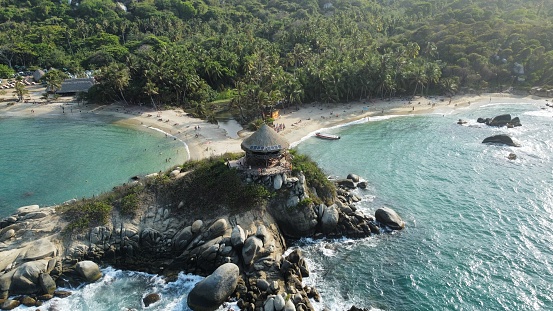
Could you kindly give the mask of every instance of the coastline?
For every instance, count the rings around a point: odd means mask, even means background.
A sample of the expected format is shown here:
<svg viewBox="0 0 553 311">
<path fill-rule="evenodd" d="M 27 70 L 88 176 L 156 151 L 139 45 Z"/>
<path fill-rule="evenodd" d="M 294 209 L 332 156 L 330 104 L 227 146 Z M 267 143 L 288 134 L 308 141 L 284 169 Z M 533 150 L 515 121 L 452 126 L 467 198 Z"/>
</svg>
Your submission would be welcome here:
<svg viewBox="0 0 553 311">
<path fill-rule="evenodd" d="M 244 130 L 239 132 L 239 138 L 231 138 L 218 124 L 211 124 L 188 115 L 180 109 L 173 109 L 155 112 L 151 107 L 125 106 L 120 104 L 100 105 L 83 104 L 73 101 L 73 98 L 62 98 L 47 104 L 39 102 L 40 87 L 35 87 L 35 90 L 30 92 L 30 99 L 26 102 L 8 106 L 6 100 L 13 97 L 7 94 L 0 96 L 4 100 L 0 105 L 0 117 L 46 117 L 72 119 L 77 118 L 104 117 L 111 122 L 125 126 L 142 127 L 164 133 L 167 137 L 181 141 L 188 155 L 188 160 L 197 160 L 230 152 L 241 152 L 240 144 L 251 132 Z M 530 95 L 520 96 L 507 93 L 486 93 L 479 95 L 461 95 L 450 98 L 442 96 L 416 97 L 410 101 L 398 97 L 388 100 L 353 101 L 348 103 L 336 104 L 313 103 L 303 104 L 297 111 L 294 106 L 280 111 L 280 116 L 275 120 L 275 124 L 283 124 L 285 128 L 280 133 L 294 146 L 318 131 L 379 117 L 424 114 L 450 114 L 459 109 L 476 108 L 486 104 L 526 101 L 534 101 L 546 104 L 548 99 Z"/>
</svg>

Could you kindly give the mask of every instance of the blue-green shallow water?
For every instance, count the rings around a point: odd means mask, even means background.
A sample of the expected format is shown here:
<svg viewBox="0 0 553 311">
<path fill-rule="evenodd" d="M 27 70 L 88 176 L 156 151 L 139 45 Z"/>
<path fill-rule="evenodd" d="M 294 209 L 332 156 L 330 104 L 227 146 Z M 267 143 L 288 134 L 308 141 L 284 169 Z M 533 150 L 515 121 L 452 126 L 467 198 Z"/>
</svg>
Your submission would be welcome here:
<svg viewBox="0 0 553 311">
<path fill-rule="evenodd" d="M 315 276 L 306 281 L 318 285 L 324 300 L 317 307 L 327 306 L 331 310 L 343 310 L 354 304 L 359 307 L 396 310 L 553 310 L 553 193 L 552 188 L 553 110 L 542 110 L 543 104 L 487 105 L 477 110 L 458 111 L 453 114 L 401 117 L 355 125 L 332 130 L 343 137 L 338 141 L 323 141 L 312 138 L 299 145 L 298 150 L 311 156 L 330 175 L 344 176 L 351 172 L 359 174 L 371 184 L 368 190 L 358 192 L 367 199 L 358 206 L 370 214 L 383 205 L 391 207 L 399 213 L 407 223 L 405 231 L 371 237 L 360 241 L 324 241 L 299 243 L 310 261 Z M 491 117 L 504 113 L 510 113 L 521 118 L 523 126 L 514 129 L 485 127 L 474 122 L 479 117 Z M 485 137 L 505 132 L 522 142 L 521 148 L 480 144 Z M 472 120 L 466 127 L 455 124 L 458 118 Z M 516 162 L 505 159 L 511 151 L 518 155 Z"/>
<path fill-rule="evenodd" d="M 357 207 L 370 214 L 385 204 L 396 210 L 407 223 L 406 230 L 359 240 L 319 241 L 302 241 L 299 245 L 307 257 L 312 275 L 303 282 L 316 285 L 322 296 L 322 301 L 314 304 L 318 310 L 340 311 L 349 309 L 353 304 L 365 308 L 391 310 L 553 310 L 553 245 L 553 192 L 550 186 L 553 181 L 553 129 L 551 125 L 553 110 L 541 110 L 542 104 L 515 104 L 486 106 L 476 110 L 458 110 L 454 114 L 398 117 L 328 130 L 343 137 L 338 141 L 326 141 L 310 138 L 298 146 L 299 151 L 310 155 L 330 175 L 343 176 L 353 171 L 370 182 L 369 189 L 357 193 L 365 199 Z M 106 268 L 104 277 L 98 282 L 75 289 L 69 298 L 51 300 L 42 309 L 115 311 L 131 308 L 142 310 L 141 298 L 151 292 L 161 293 L 162 301 L 147 310 L 188 310 L 185 297 L 199 277 L 180 275 L 178 283 L 167 283 L 155 276 Z M 520 117 L 524 127 L 513 129 L 498 129 L 477 125 L 476 117 L 489 117 L 508 112 Z M 484 145 L 480 143 L 486 136 L 507 132 L 523 144 L 520 148 Z M 466 127 L 455 124 L 458 118 L 472 120 Z M 511 151 L 518 155 L 516 162 L 505 159 Z M 125 180 L 129 174 L 120 177 Z"/>
<path fill-rule="evenodd" d="M 108 123 L 106 119 L 88 118 L 67 120 L 63 119 L 42 117 L 32 118 L 14 118 L 9 117 L 0 119 L 0 218 L 12 213 L 19 207 L 32 204 L 43 206 L 58 204 L 73 198 L 89 197 L 108 191 L 114 186 L 127 182 L 131 176 L 156 172 L 182 162 L 186 157 L 186 150 L 181 142 L 166 138 L 164 134 L 148 129 L 140 130 Z"/>
</svg>

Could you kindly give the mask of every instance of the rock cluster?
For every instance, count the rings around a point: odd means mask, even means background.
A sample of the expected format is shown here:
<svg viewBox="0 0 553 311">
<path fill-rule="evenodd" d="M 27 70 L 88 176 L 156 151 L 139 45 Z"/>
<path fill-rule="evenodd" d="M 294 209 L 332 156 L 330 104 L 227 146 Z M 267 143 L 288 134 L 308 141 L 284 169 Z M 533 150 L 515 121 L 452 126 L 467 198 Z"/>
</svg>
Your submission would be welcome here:
<svg viewBox="0 0 553 311">
<path fill-rule="evenodd" d="M 0 310 L 10 310 L 20 305 L 31 307 L 42 305 L 43 301 L 56 297 L 66 297 L 72 293 L 58 290 L 57 285 L 62 274 L 69 279 L 73 278 L 83 282 L 94 282 L 102 276 L 97 264 L 91 261 L 80 261 L 68 260 L 63 255 L 63 247 L 58 238 L 60 220 L 54 208 L 40 208 L 36 205 L 19 208 L 17 212 L 11 216 L 4 219 L 0 222 L 0 274 Z M 19 295 L 14 298 L 8 298 L 15 295 Z"/>
<path fill-rule="evenodd" d="M 500 115 L 493 118 L 478 118 L 477 121 L 479 123 L 483 123 L 490 126 L 501 127 L 506 126 L 510 128 L 515 127 L 522 126 L 522 125 L 519 118 L 517 117 L 513 118 L 512 119 L 510 114 L 503 114 L 505 115 Z"/>
<path fill-rule="evenodd" d="M 336 180 L 337 195 L 332 204 L 314 204 L 309 195 L 315 191 L 307 188 L 305 177 L 302 173 L 293 177 L 280 174 L 249 181 L 261 183 L 272 189 L 278 189 L 280 197 L 269 205 L 234 215 L 222 215 L 217 219 L 206 219 L 199 215 L 194 220 L 180 215 L 181 203 L 146 201 L 138 214 L 129 219 L 114 212 L 109 223 L 69 236 L 61 234 L 67 223 L 53 208 L 41 208 L 34 206 L 20 208 L 17 213 L 0 221 L 0 302 L 5 309 L 20 303 L 24 303 L 39 305 L 40 300 L 65 295 L 57 290 L 56 282 L 61 281 L 60 275 L 69 281 L 94 282 L 102 276 L 96 261 L 122 268 L 174 276 L 181 271 L 202 275 L 210 275 L 191 292 L 188 302 L 192 310 L 214 310 L 231 295 L 243 310 L 285 311 L 296 310 L 314 310 L 309 299 L 319 299 L 316 289 L 303 286 L 302 279 L 309 276 L 309 271 L 300 251 L 294 251 L 284 259 L 287 238 L 314 237 L 365 237 L 382 231 L 402 229 L 405 225 L 396 213 L 385 208 L 374 217 L 364 215 L 354 205 L 361 200 L 353 190 L 368 187 L 367 183 L 352 173 L 346 179 Z M 160 297 L 154 293 L 143 298 L 144 305 L 156 302 Z M 7 299 L 15 295 L 25 295 L 20 299 Z"/>
<path fill-rule="evenodd" d="M 302 285 L 303 277 L 309 277 L 309 270 L 300 250 L 295 250 L 285 258 L 283 256 L 280 261 L 276 263 L 275 268 L 271 270 L 273 275 L 279 275 L 278 280 L 270 278 L 270 274 L 262 273 L 247 273 L 246 279 L 236 289 L 235 296 L 238 300 L 238 306 L 243 310 L 284 311 L 302 311 L 313 310 L 313 307 L 309 299 L 314 299 L 319 302 L 320 296 L 316 289 Z"/>
</svg>

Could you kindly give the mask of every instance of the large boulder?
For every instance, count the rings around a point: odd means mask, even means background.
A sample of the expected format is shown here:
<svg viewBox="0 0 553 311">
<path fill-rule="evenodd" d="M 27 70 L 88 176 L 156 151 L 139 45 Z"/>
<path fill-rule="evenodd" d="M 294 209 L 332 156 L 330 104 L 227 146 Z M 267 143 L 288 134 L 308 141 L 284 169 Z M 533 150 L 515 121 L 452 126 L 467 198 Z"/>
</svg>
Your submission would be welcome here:
<svg viewBox="0 0 553 311">
<path fill-rule="evenodd" d="M 279 190 L 282 187 L 283 183 L 283 179 L 281 175 L 280 174 L 276 174 L 273 180 L 273 187 L 275 190 Z"/>
<path fill-rule="evenodd" d="M 405 223 L 404 222 L 401 218 L 395 211 L 390 208 L 386 207 L 383 207 L 378 209 L 375 213 L 375 217 L 377 221 L 386 226 L 394 230 L 400 230 L 404 228 L 405 227 Z"/>
<path fill-rule="evenodd" d="M 310 206 L 298 206 L 299 199 L 294 206 L 289 206 L 284 202 L 269 209 L 270 212 L 277 222 L 284 235 L 293 238 L 298 238 L 311 236 L 315 233 L 318 222 L 317 219 L 317 214 L 315 213 L 315 209 Z M 290 196 L 297 198 L 297 196 Z"/>
<path fill-rule="evenodd" d="M 222 218 L 214 222 L 206 231 L 203 236 L 204 241 L 205 240 L 210 240 L 224 235 L 227 229 L 229 229 L 227 220 Z"/>
<path fill-rule="evenodd" d="M 248 266 L 252 264 L 256 255 L 263 247 L 263 241 L 257 237 L 255 236 L 249 236 L 251 237 L 247 238 L 244 244 L 242 251 L 242 255 L 244 263 Z"/>
<path fill-rule="evenodd" d="M 21 303 L 17 300 L 8 299 L 6 300 L 0 304 L 0 309 L 3 310 L 11 310 L 17 308 L 20 304 Z"/>
<path fill-rule="evenodd" d="M 186 248 L 192 240 L 192 239 L 194 235 L 192 232 L 192 228 L 193 227 L 189 226 L 184 228 L 176 234 L 175 235 L 173 239 L 173 243 L 174 249 L 175 251 L 180 252 L 186 249 Z"/>
<path fill-rule="evenodd" d="M 522 126 L 521 122 L 520 121 L 519 117 L 516 117 L 512 119 L 511 120 L 508 125 L 515 127 Z"/>
<path fill-rule="evenodd" d="M 157 293 L 152 293 L 147 295 L 143 298 L 144 307 L 145 305 L 146 309 L 148 307 L 152 304 L 160 300 L 161 298 L 159 294 Z"/>
<path fill-rule="evenodd" d="M 521 145 L 517 143 L 512 139 L 512 138 L 507 135 L 503 134 L 498 134 L 500 135 L 496 135 L 485 138 L 482 142 L 482 143 L 495 144 L 504 144 L 510 146 L 518 147 Z"/>
<path fill-rule="evenodd" d="M 47 294 L 53 295 L 56 289 L 56 284 L 55 282 L 49 274 L 45 273 L 41 273 L 39 276 L 39 285 L 41 286 L 42 292 L 42 293 Z"/>
<path fill-rule="evenodd" d="M 217 309 L 234 291 L 238 283 L 240 272 L 238 266 L 232 263 L 226 263 L 217 268 L 212 274 L 196 284 L 188 296 L 187 304 L 193 311 L 212 311 Z"/>
<path fill-rule="evenodd" d="M 491 126 L 495 126 L 499 127 L 506 126 L 511 120 L 511 115 L 509 114 L 504 114 L 495 117 L 488 122 L 487 125 Z"/>
<path fill-rule="evenodd" d="M 322 232 L 326 234 L 331 233 L 335 229 L 339 219 L 339 213 L 336 204 L 332 205 L 324 208 L 324 210 L 321 219 L 321 226 Z"/>
<path fill-rule="evenodd" d="M 0 290 L 9 290 L 11 294 L 33 294 L 41 292 L 41 287 L 39 283 L 39 277 L 41 273 L 47 269 L 48 260 L 38 260 L 36 261 L 28 262 L 24 263 L 11 273 L 7 273 L 0 278 Z"/>
<path fill-rule="evenodd" d="M 82 261 L 77 263 L 76 268 L 77 273 L 82 277 L 88 282 L 94 282 L 102 277 L 102 274 L 97 264 L 91 261 Z"/>
<path fill-rule="evenodd" d="M 346 178 L 352 180 L 354 182 L 358 182 L 360 181 L 360 177 L 358 175 L 351 173 L 349 174 L 348 174 Z"/>
<path fill-rule="evenodd" d="M 236 225 L 233 229 L 231 235 L 231 242 L 234 247 L 239 247 L 243 246 L 246 238 L 244 230 L 242 229 L 240 225 Z"/>
<path fill-rule="evenodd" d="M 339 179 L 335 181 L 337 185 L 347 188 L 354 189 L 356 188 L 356 186 L 355 182 L 351 179 Z"/>
<path fill-rule="evenodd" d="M 43 238 L 34 241 L 26 247 L 24 251 L 19 254 L 19 259 L 27 261 L 37 260 L 48 257 L 55 257 L 58 252 L 56 245 L 47 238 Z"/>
</svg>

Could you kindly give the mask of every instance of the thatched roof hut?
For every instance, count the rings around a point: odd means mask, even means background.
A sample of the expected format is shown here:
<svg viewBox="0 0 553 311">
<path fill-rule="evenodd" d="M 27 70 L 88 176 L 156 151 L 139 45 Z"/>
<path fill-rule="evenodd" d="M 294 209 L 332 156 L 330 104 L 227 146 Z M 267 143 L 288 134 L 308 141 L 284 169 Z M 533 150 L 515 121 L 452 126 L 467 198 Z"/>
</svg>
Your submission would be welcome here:
<svg viewBox="0 0 553 311">
<path fill-rule="evenodd" d="M 246 153 L 246 159 L 249 163 L 264 161 L 267 165 L 267 161 L 272 159 L 279 160 L 290 146 L 289 142 L 270 127 L 265 124 L 263 124 L 260 128 L 249 137 L 242 142 L 241 147 Z"/>
<path fill-rule="evenodd" d="M 75 94 L 81 92 L 86 92 L 95 84 L 95 80 L 92 78 L 76 78 L 74 79 L 67 79 L 63 81 L 61 85 L 61 89 L 57 91 L 58 94 L 63 95 L 68 95 Z"/>
</svg>

